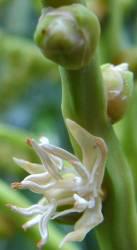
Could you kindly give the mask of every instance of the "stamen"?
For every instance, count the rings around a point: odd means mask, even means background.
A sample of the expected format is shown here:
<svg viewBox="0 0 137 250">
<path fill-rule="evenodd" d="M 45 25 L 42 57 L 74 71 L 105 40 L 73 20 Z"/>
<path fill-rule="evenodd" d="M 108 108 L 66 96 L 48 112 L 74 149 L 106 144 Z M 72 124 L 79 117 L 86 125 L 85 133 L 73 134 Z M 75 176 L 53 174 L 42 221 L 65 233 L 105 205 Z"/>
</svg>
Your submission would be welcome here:
<svg viewBox="0 0 137 250">
<path fill-rule="evenodd" d="M 11 187 L 14 189 L 21 189 L 22 188 L 22 184 L 19 182 L 15 182 L 11 184 Z"/>
<path fill-rule="evenodd" d="M 26 143 L 30 146 L 32 146 L 32 139 L 30 138 L 29 137 L 26 141 Z"/>
<path fill-rule="evenodd" d="M 47 239 L 41 239 L 41 240 L 37 242 L 37 248 L 40 250 L 41 250 L 46 243 L 47 241 Z"/>
</svg>

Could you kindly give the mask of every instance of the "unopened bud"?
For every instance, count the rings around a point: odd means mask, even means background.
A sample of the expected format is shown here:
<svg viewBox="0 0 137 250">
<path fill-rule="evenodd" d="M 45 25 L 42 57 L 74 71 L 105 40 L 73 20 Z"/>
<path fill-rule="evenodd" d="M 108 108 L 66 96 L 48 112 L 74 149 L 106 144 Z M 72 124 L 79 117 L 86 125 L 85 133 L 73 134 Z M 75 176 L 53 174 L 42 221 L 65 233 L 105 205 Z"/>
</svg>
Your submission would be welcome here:
<svg viewBox="0 0 137 250">
<path fill-rule="evenodd" d="M 85 1 L 83 0 L 42 0 L 42 3 L 44 7 L 54 7 L 54 8 L 62 6 L 69 5 L 76 3 L 79 3 L 84 4 Z"/>
<path fill-rule="evenodd" d="M 61 7 L 56 9 L 45 9 L 39 21 L 35 34 L 35 40 L 37 44 L 40 48 L 45 56 L 56 63 L 68 69 L 79 69 L 83 67 L 89 63 L 92 57 L 95 52 L 98 42 L 100 33 L 100 26 L 98 21 L 95 15 L 90 12 L 87 8 L 79 4 L 73 4 L 73 5 Z"/>
<path fill-rule="evenodd" d="M 120 120 L 126 112 L 128 105 L 132 93 L 133 85 L 133 73 L 128 70 L 128 64 L 124 63 L 117 66 L 111 65 L 113 64 L 108 64 L 102 65 L 101 70 L 102 70 L 103 78 L 105 86 L 105 90 L 107 97 L 107 109 L 108 115 L 112 122 L 113 123 L 114 123 Z"/>
</svg>

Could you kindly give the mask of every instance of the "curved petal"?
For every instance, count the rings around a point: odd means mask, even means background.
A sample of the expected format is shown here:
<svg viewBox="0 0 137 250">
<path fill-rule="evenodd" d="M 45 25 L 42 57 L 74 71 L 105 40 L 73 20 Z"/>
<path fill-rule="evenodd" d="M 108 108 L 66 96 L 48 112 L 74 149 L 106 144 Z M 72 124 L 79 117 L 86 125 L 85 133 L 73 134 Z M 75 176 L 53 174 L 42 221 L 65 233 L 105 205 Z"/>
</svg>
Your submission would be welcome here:
<svg viewBox="0 0 137 250">
<path fill-rule="evenodd" d="M 44 245 L 46 244 L 48 237 L 48 223 L 51 217 L 54 212 L 56 207 L 55 203 L 54 203 L 50 205 L 49 206 L 47 210 L 41 217 L 39 224 L 39 229 L 41 237 L 41 239 L 38 243 L 38 247 L 40 248 Z"/>
<path fill-rule="evenodd" d="M 52 181 L 50 180 L 54 181 L 53 180 L 51 176 L 48 172 L 44 172 L 44 173 L 37 174 L 33 174 L 26 177 L 26 179 L 25 177 L 23 181 L 29 181 L 34 182 L 41 185 L 45 185 L 47 183 Z"/>
<path fill-rule="evenodd" d="M 74 166 L 75 169 L 80 176 L 86 178 L 88 177 L 88 173 L 84 166 L 77 157 L 72 154 L 69 152 L 61 148 L 54 146 L 50 144 L 49 145 L 45 144 L 43 144 L 42 147 L 45 151 L 59 157 L 64 160 L 67 161 Z"/>
<path fill-rule="evenodd" d="M 26 161 L 22 159 L 20 159 L 13 157 L 14 162 L 18 165 L 23 169 L 29 173 L 31 174 L 35 174 L 45 172 L 45 167 L 41 164 L 32 163 L 28 161 Z"/>
<path fill-rule="evenodd" d="M 105 166 L 107 155 L 107 149 L 105 145 L 104 146 L 104 141 L 100 138 L 96 138 L 96 143 L 97 147 L 96 151 L 97 157 L 92 170 L 90 177 L 90 181 L 92 184 L 92 189 L 94 194 L 97 195 L 101 188 L 101 183 L 102 185 L 105 170 Z"/>
<path fill-rule="evenodd" d="M 34 204 L 36 205 L 33 205 L 27 208 L 24 208 L 18 207 L 14 205 L 10 205 L 10 208 L 14 211 L 25 216 L 29 216 L 38 215 L 43 213 L 47 207 L 48 206 L 43 206 L 39 204 Z"/>
<path fill-rule="evenodd" d="M 38 154 L 43 164 L 48 171 L 51 176 L 57 180 L 62 178 L 59 172 L 59 170 L 56 165 L 54 160 L 53 162 L 52 159 L 42 148 L 42 146 L 41 146 L 34 141 L 36 140 L 31 140 L 31 144 L 36 153 Z"/>
<path fill-rule="evenodd" d="M 95 207 L 96 208 L 86 209 L 85 211 L 78 221 L 76 223 L 74 229 L 74 231 L 66 235 L 66 236 L 61 243 L 61 248 L 65 243 L 69 242 L 74 241 L 82 241 L 90 230 L 91 230 L 96 226 L 102 222 L 103 218 L 103 216 L 101 212 L 101 199 L 98 199 L 97 203 Z"/>
<path fill-rule="evenodd" d="M 98 156 L 98 148 L 100 144 L 102 149 L 103 149 L 102 152 L 99 151 L 99 153 L 101 153 L 103 152 L 106 156 L 107 148 L 107 147 L 103 139 L 94 136 L 90 134 L 90 133 L 80 126 L 75 122 L 69 119 L 66 119 L 66 124 L 71 134 L 79 145 L 81 149 L 82 153 L 82 158 L 83 163 L 87 168 L 89 172 L 90 173 L 91 173 L 94 166 L 94 164 Z M 97 143 L 98 142 L 100 143 Z"/>
<path fill-rule="evenodd" d="M 24 224 L 22 226 L 23 229 L 26 230 L 30 228 L 39 223 L 41 216 L 42 215 L 37 215 L 31 219 Z"/>
<path fill-rule="evenodd" d="M 28 189 L 32 191 L 32 192 L 39 193 L 46 193 L 44 192 L 54 187 L 55 186 L 55 182 L 49 182 L 48 184 L 42 185 L 36 183 L 31 181 L 22 181 L 20 184 L 20 189 Z"/>
</svg>

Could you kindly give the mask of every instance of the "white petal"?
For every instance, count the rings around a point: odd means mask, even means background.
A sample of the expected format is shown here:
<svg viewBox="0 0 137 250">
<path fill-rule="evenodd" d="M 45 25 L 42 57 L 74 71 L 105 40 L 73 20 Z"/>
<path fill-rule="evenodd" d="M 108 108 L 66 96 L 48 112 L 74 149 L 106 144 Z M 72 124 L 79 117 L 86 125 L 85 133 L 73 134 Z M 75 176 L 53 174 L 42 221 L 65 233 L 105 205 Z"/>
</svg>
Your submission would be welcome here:
<svg viewBox="0 0 137 250">
<path fill-rule="evenodd" d="M 13 211 L 18 212 L 18 213 L 23 215 L 26 216 L 31 216 L 39 214 L 41 214 L 45 211 L 46 207 L 38 204 L 34 205 L 33 205 L 27 208 L 23 208 L 12 205 L 10 207 Z"/>
<path fill-rule="evenodd" d="M 97 147 L 96 154 L 97 152 L 97 157 L 93 167 L 93 169 L 91 173 L 90 180 L 92 184 L 93 182 L 92 189 L 94 193 L 95 191 L 97 195 L 99 191 L 100 191 L 102 182 L 103 180 L 105 169 L 105 165 L 107 154 L 107 149 L 105 145 L 103 140 L 100 138 L 96 138 L 96 143 Z"/>
<path fill-rule="evenodd" d="M 45 169 L 43 165 L 39 164 L 31 163 L 31 162 L 20 159 L 18 159 L 14 157 L 13 159 L 16 164 L 18 165 L 26 171 L 31 174 L 38 173 L 46 172 L 45 171 Z"/>
<path fill-rule="evenodd" d="M 30 228 L 39 223 L 41 216 L 42 215 L 38 215 L 36 216 L 24 224 L 22 226 L 23 229 L 26 230 L 29 228 Z"/>
<path fill-rule="evenodd" d="M 50 156 L 52 160 L 55 164 L 57 168 L 61 171 L 64 167 L 64 161 L 58 157 L 54 156 L 50 154 Z"/>
<path fill-rule="evenodd" d="M 39 156 L 43 164 L 48 171 L 56 180 L 61 179 L 61 176 L 57 167 L 50 157 L 49 154 L 46 153 L 42 148 L 42 146 L 38 145 L 33 139 L 31 142 L 33 148 Z"/>
<path fill-rule="evenodd" d="M 69 119 L 66 119 L 66 124 L 70 132 L 76 141 L 79 145 L 81 149 L 82 153 L 82 156 L 83 160 L 82 160 L 84 164 L 87 168 L 89 172 L 91 172 L 94 162 L 96 158 L 96 137 L 91 135 L 90 133 L 73 121 Z"/>
<path fill-rule="evenodd" d="M 49 183 L 45 185 L 41 185 L 31 181 L 23 181 L 19 184 L 21 184 L 20 189 L 28 189 L 32 191 L 32 192 L 39 193 L 43 193 L 51 188 L 53 188 L 55 186 L 55 182 L 49 182 Z"/>
<path fill-rule="evenodd" d="M 56 165 L 60 171 L 63 167 L 63 161 L 58 157 L 56 157 L 52 155 L 49 156 L 51 157 L 54 162 L 55 160 Z M 44 137 L 41 137 L 40 140 L 40 144 L 38 145 L 42 146 L 45 145 L 49 145 L 49 141 L 48 138 Z"/>
<path fill-rule="evenodd" d="M 83 211 L 87 208 L 94 208 L 95 206 L 95 199 L 94 198 L 90 200 L 89 201 L 80 196 L 76 194 L 73 195 L 75 196 L 73 196 L 76 202 L 75 205 L 75 207 L 81 211 Z"/>
<path fill-rule="evenodd" d="M 79 213 L 80 211 L 78 209 L 74 208 L 69 208 L 71 209 L 67 209 L 63 211 L 55 213 L 55 215 L 51 218 L 54 219 L 55 219 L 59 217 L 64 216 L 68 214 L 75 213 Z"/>
<path fill-rule="evenodd" d="M 30 175 L 26 177 L 23 181 L 31 181 L 41 185 L 43 185 L 51 181 L 52 179 L 48 172 L 44 172 L 46 173 L 34 174 Z"/>
<path fill-rule="evenodd" d="M 82 189 L 83 189 L 83 185 L 84 185 L 81 179 L 81 183 L 77 182 L 75 179 L 75 177 L 71 176 L 73 177 L 66 176 L 68 177 L 64 178 L 61 180 L 57 182 L 56 181 L 55 188 L 59 188 L 63 189 L 67 191 L 78 192 Z"/>
<path fill-rule="evenodd" d="M 96 160 L 98 161 L 98 158 L 101 164 L 100 169 L 101 170 L 97 172 L 101 175 L 99 177 L 100 179 L 100 183 L 102 183 L 102 181 L 104 173 L 104 162 L 106 158 L 107 152 L 107 147 L 103 139 L 96 137 L 92 135 L 87 131 L 83 128 L 73 121 L 69 119 L 67 119 L 66 122 L 68 128 L 70 132 L 76 141 L 79 145 L 81 149 L 82 153 L 83 161 L 84 164 L 87 168 L 90 173 L 91 174 L 95 164 Z"/>
<path fill-rule="evenodd" d="M 46 244 L 48 237 L 48 223 L 54 212 L 56 207 L 57 206 L 53 203 L 54 204 L 49 205 L 48 209 L 42 216 L 39 223 L 39 228 L 40 234 L 42 239 L 41 240 L 38 244 L 38 248 L 39 246 L 40 248 L 44 245 Z"/>
<path fill-rule="evenodd" d="M 49 144 L 49 139 L 46 137 L 42 136 L 40 139 L 40 144 L 38 145 Z"/>
<path fill-rule="evenodd" d="M 82 227 L 88 227 L 86 228 L 90 227 L 90 229 L 88 230 L 90 230 L 97 225 L 103 220 L 103 216 L 101 211 L 102 209 L 102 202 L 100 198 L 97 198 L 96 201 L 96 206 L 94 208 L 88 209 L 84 212 L 82 216 L 77 222 L 75 225 L 75 229 L 78 229 Z"/>
<path fill-rule="evenodd" d="M 84 234 L 85 236 L 86 234 L 85 229 L 83 228 L 81 229 L 80 229 L 76 231 L 68 233 L 61 242 L 59 247 L 62 248 L 64 245 L 65 244 L 69 242 L 77 241 L 81 241 L 84 239 L 82 238 Z"/>
<path fill-rule="evenodd" d="M 74 229 L 74 231 L 66 235 L 66 236 L 61 243 L 61 248 L 65 243 L 69 242 L 74 241 L 82 241 L 90 230 L 91 230 L 103 221 L 103 216 L 101 212 L 101 201 L 99 198 L 98 201 L 96 203 L 96 207 L 91 209 L 87 209 L 76 223 Z"/>
<path fill-rule="evenodd" d="M 46 150 L 47 152 L 59 157 L 64 160 L 67 161 L 74 166 L 76 170 L 79 174 L 81 176 L 85 178 L 89 177 L 88 176 L 88 173 L 83 165 L 79 160 L 77 157 L 65 150 L 61 148 L 54 146 L 50 144 L 49 145 L 45 144 L 44 145 L 43 143 L 42 148 Z"/>
<path fill-rule="evenodd" d="M 128 71 L 128 63 L 124 63 L 120 64 L 116 66 L 115 67 L 116 70 L 123 71 Z"/>
<path fill-rule="evenodd" d="M 58 206 L 60 206 L 64 204 L 65 205 L 70 204 L 68 205 L 73 204 L 74 200 L 73 197 L 73 193 L 72 191 L 66 190 L 62 188 L 57 188 L 55 187 L 50 190 L 46 192 L 47 193 L 43 195 L 46 195 L 48 201 L 55 200 L 56 200 Z"/>
</svg>

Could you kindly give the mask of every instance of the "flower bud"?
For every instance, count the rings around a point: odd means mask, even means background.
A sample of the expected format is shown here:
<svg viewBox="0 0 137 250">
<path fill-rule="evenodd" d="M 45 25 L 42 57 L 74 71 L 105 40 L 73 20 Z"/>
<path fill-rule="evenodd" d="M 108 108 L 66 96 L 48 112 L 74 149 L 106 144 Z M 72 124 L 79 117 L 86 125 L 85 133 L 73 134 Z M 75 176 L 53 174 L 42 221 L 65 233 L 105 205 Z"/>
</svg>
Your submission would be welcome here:
<svg viewBox="0 0 137 250">
<path fill-rule="evenodd" d="M 79 4 L 74 4 L 70 6 L 61 7 L 56 9 L 44 9 L 42 16 L 39 21 L 35 34 L 35 40 L 37 44 L 40 48 L 45 56 L 53 61 L 58 64 L 68 69 L 79 69 L 83 67 L 89 63 L 96 49 L 99 40 L 100 28 L 99 23 L 95 15 L 91 13 L 88 9 L 83 6 Z"/>
<path fill-rule="evenodd" d="M 111 120 L 112 124 L 120 120 L 126 112 L 130 97 L 132 93 L 133 85 L 133 73 L 128 70 L 128 64 L 124 63 L 117 66 L 111 65 L 113 64 L 108 64 L 102 65 L 101 69 L 102 71 L 105 86 L 105 90 L 107 97 L 107 111 L 108 115 Z"/>
<path fill-rule="evenodd" d="M 83 0 L 42 0 L 42 3 L 44 7 L 54 7 L 54 8 L 67 5 L 70 5 L 74 3 L 79 3 L 84 4 L 85 1 Z"/>
</svg>

